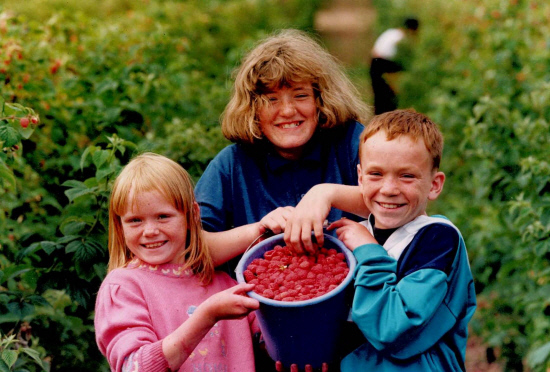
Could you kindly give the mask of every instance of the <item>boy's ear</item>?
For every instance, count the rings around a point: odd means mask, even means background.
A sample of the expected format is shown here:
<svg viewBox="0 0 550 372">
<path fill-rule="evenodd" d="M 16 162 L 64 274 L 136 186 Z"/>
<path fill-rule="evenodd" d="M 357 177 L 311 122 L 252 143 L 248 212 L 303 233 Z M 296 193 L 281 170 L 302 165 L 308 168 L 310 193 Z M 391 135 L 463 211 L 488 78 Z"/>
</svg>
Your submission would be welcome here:
<svg viewBox="0 0 550 372">
<path fill-rule="evenodd" d="M 358 185 L 361 186 L 362 184 L 362 177 L 361 166 L 359 163 L 357 166 Z"/>
<path fill-rule="evenodd" d="M 443 172 L 437 171 L 439 172 L 435 172 L 432 178 L 431 188 L 428 197 L 429 200 L 433 200 L 437 199 L 437 198 L 442 191 L 445 180 L 445 175 Z"/>
</svg>

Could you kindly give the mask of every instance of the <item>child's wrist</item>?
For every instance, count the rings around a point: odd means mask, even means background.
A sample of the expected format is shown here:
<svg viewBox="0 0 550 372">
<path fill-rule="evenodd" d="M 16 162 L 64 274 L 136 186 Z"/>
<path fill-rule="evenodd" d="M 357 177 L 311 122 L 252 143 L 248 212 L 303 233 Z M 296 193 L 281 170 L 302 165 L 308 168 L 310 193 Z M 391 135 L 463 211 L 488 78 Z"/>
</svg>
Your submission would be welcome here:
<svg viewBox="0 0 550 372">
<path fill-rule="evenodd" d="M 219 320 L 217 315 L 216 304 L 209 298 L 196 308 L 193 315 L 201 318 L 205 324 L 205 325 L 209 327 L 213 327 L 217 322 Z"/>
</svg>

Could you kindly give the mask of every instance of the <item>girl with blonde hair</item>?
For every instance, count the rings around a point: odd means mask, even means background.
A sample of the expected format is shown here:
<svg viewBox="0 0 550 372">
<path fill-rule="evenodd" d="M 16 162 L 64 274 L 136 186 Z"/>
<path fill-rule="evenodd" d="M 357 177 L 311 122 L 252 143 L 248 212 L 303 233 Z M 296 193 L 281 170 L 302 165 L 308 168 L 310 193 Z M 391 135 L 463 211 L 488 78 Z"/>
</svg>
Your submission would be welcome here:
<svg viewBox="0 0 550 372">
<path fill-rule="evenodd" d="M 241 252 L 256 236 L 267 228 L 277 229 L 268 220 L 273 214 L 257 224 L 217 234 L 202 233 L 199 209 L 194 197 L 192 181 L 186 171 L 177 163 L 161 155 L 146 153 L 134 158 L 119 174 L 113 186 L 109 209 L 109 271 L 97 295 L 95 314 L 96 339 L 100 350 L 106 356 L 112 371 L 188 371 L 216 369 L 246 371 L 255 371 L 252 336 L 259 331 L 253 311 L 259 307 L 258 301 L 245 296 L 255 285 L 238 284 L 225 273 L 214 270 L 215 265 L 228 257 L 228 252 L 218 256 L 214 248 L 210 253 L 208 246 L 224 242 L 230 252 Z"/>
<path fill-rule="evenodd" d="M 235 143 L 222 150 L 211 162 L 198 182 L 194 192 L 200 205 L 203 228 L 208 231 L 221 231 L 259 221 L 263 216 L 279 207 L 297 205 L 303 195 L 313 186 L 320 183 L 357 185 L 358 144 L 363 125 L 358 121 L 367 120 L 369 110 L 335 58 L 329 54 L 313 36 L 299 30 L 282 30 L 261 41 L 247 54 L 236 72 L 232 96 L 222 116 L 222 131 L 225 137 Z M 337 220 L 343 216 L 342 212 L 334 209 L 328 219 Z M 236 265 L 235 259 L 226 270 L 231 273 Z"/>
</svg>

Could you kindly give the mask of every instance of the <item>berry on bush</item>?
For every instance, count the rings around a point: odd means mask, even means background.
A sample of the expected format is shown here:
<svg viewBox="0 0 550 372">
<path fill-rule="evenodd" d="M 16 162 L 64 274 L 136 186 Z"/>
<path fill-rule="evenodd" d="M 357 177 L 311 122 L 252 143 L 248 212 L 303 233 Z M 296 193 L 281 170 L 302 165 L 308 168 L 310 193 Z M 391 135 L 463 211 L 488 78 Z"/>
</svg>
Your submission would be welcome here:
<svg viewBox="0 0 550 372">
<path fill-rule="evenodd" d="M 27 117 L 24 117 L 20 119 L 20 123 L 21 127 L 26 128 L 28 127 L 30 121 L 29 120 Z"/>
</svg>

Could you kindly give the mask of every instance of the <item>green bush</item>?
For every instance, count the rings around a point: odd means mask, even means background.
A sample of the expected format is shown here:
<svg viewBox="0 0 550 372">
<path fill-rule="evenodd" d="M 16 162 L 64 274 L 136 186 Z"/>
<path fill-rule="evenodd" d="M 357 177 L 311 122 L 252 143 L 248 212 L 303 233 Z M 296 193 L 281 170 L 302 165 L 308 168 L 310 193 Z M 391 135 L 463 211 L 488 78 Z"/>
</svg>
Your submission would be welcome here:
<svg viewBox="0 0 550 372">
<path fill-rule="evenodd" d="M 548 137 L 550 126 L 550 69 L 550 28 L 547 21 L 550 10 L 549 4 L 539 1 L 506 0 L 458 1 L 423 1 L 411 0 L 392 5 L 380 4 L 387 21 L 410 14 L 413 8 L 422 23 L 415 58 L 401 81 L 400 102 L 403 107 L 412 107 L 426 113 L 442 126 L 446 140 L 443 168 L 448 177 L 443 195 L 436 205 L 438 212 L 448 215 L 461 229 L 466 239 L 478 294 L 479 307 L 472 325 L 473 331 L 484 336 L 489 345 L 498 348 L 507 361 L 506 370 L 521 371 L 526 364 L 534 371 L 546 371 L 550 366 L 550 238 L 550 175 Z"/>
<path fill-rule="evenodd" d="M 110 185 L 118 170 L 137 152 L 148 150 L 159 152 L 178 161 L 197 179 L 210 160 L 228 143 L 221 135 L 219 117 L 229 97 L 231 71 L 237 66 L 243 52 L 259 38 L 279 28 L 290 27 L 311 30 L 314 12 L 321 0 L 216 1 L 212 0 L 167 1 L 160 0 L 73 0 L 30 1 L 4 0 L 0 6 L 0 89 L 6 104 L 0 119 L 0 194 L 1 200 L 0 233 L 0 342 L 7 345 L 6 357 L 10 368 L 20 370 L 38 370 L 42 365 L 32 360 L 36 355 L 50 370 L 107 371 L 108 366 L 96 347 L 93 329 L 93 310 L 95 295 L 105 274 L 107 259 L 107 204 Z M 23 330 L 31 335 L 23 352 L 36 353 L 25 358 L 21 352 L 15 364 L 13 351 L 20 347 L 12 338 Z M 39 123 L 23 128 L 15 116 L 39 117 Z"/>
</svg>

